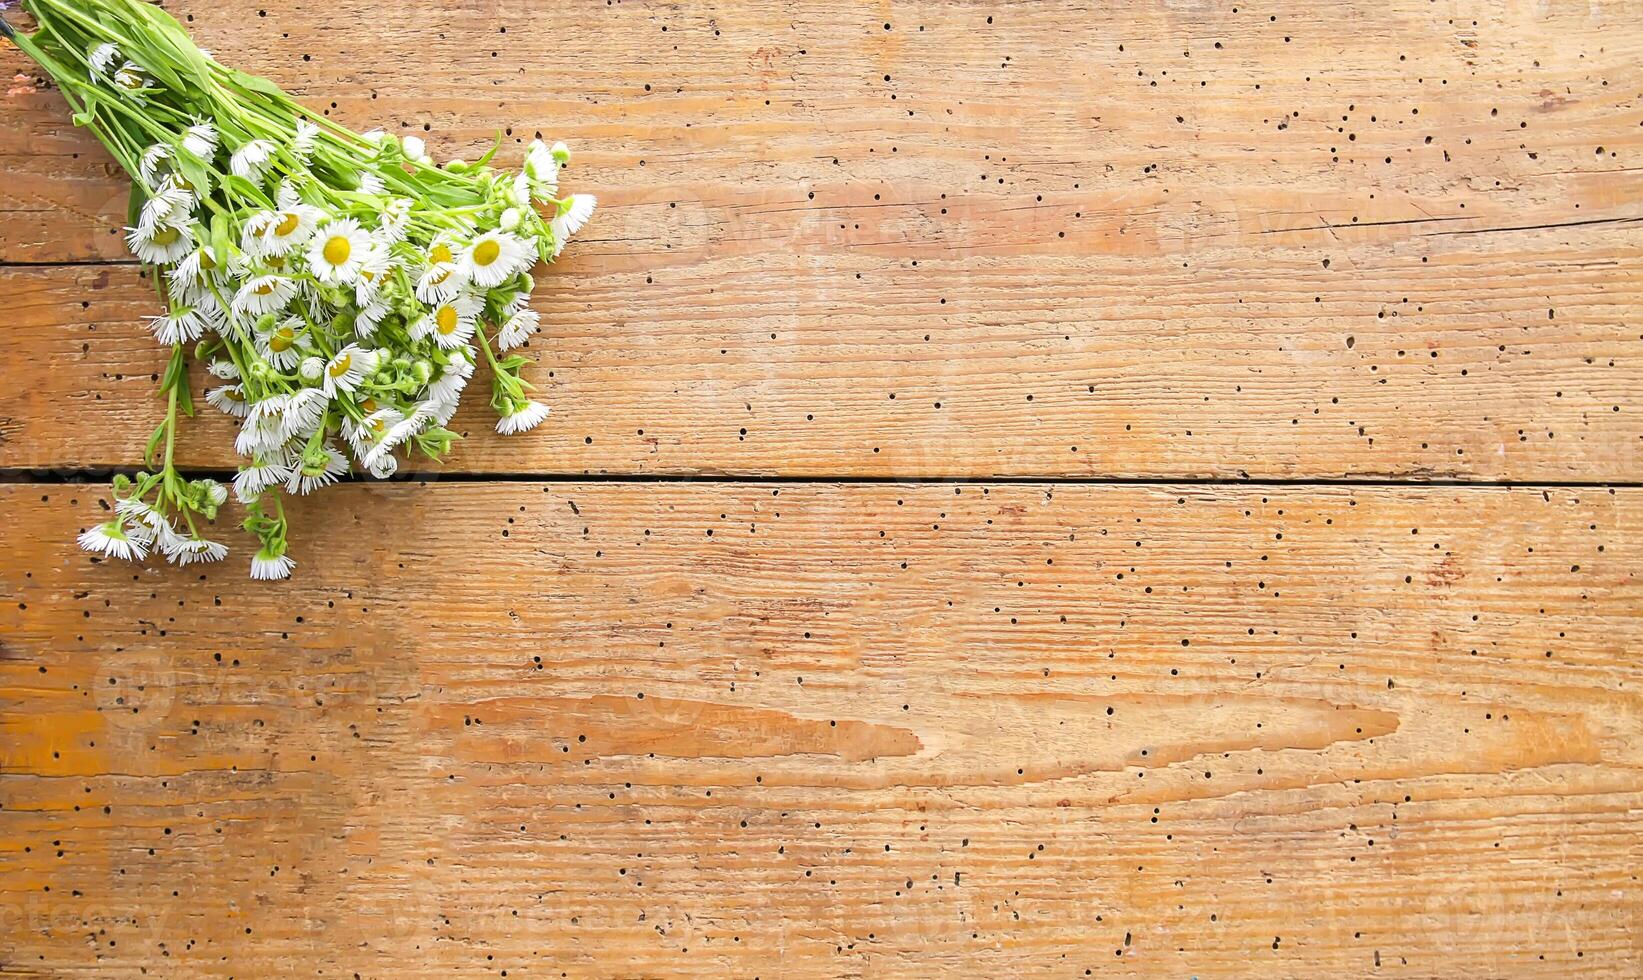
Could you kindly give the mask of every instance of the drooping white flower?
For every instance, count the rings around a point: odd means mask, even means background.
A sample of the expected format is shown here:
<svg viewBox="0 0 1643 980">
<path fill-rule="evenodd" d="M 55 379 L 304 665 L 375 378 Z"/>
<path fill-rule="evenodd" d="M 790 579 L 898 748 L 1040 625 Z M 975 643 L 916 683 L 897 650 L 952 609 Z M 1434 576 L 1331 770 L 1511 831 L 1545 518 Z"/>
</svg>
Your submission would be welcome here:
<svg viewBox="0 0 1643 980">
<path fill-rule="evenodd" d="M 218 379 L 232 381 L 238 380 L 240 376 L 239 368 L 231 361 L 218 359 L 210 361 L 206 366 L 207 372 Z"/>
<path fill-rule="evenodd" d="M 295 131 L 292 146 L 295 153 L 302 161 L 306 162 L 313 152 L 317 143 L 321 128 L 306 119 L 299 119 L 295 124 Z"/>
<path fill-rule="evenodd" d="M 492 231 L 477 236 L 463 251 L 459 261 L 463 274 L 476 284 L 487 289 L 498 286 L 520 272 L 528 270 L 536 260 L 535 252 L 516 236 L 506 231 Z"/>
<path fill-rule="evenodd" d="M 92 74 L 107 80 L 111 80 L 116 67 L 124 62 L 124 57 L 118 46 L 112 43 L 103 43 L 95 47 L 91 52 L 88 58 L 89 66 Z"/>
<path fill-rule="evenodd" d="M 354 318 L 354 331 L 362 339 L 370 339 L 392 308 L 388 302 L 379 298 L 362 307 Z"/>
<path fill-rule="evenodd" d="M 553 238 L 553 254 L 557 256 L 572 235 L 579 231 L 591 217 L 596 205 L 596 199 L 591 195 L 578 194 L 569 196 L 549 224 Z"/>
<path fill-rule="evenodd" d="M 540 315 L 535 311 L 527 308 L 519 310 L 511 315 L 498 332 L 497 337 L 497 345 L 499 349 L 505 351 L 514 349 L 526 343 L 540 326 Z"/>
<path fill-rule="evenodd" d="M 172 159 L 173 149 L 169 144 L 157 143 L 147 148 L 139 160 L 139 172 L 144 183 L 152 187 L 157 186 L 162 178 L 168 171 L 162 169 L 162 165 Z"/>
<path fill-rule="evenodd" d="M 216 506 L 220 506 L 226 502 L 228 494 L 227 488 L 215 479 L 206 478 L 199 481 L 203 486 L 210 503 Z"/>
<path fill-rule="evenodd" d="M 449 403 L 454 406 L 474 371 L 474 363 L 465 356 L 466 351 L 455 352 L 451 360 L 442 370 L 441 374 L 426 386 L 425 391 L 427 398 L 443 403 Z"/>
<path fill-rule="evenodd" d="M 549 407 L 533 400 L 529 400 L 517 405 L 512 411 L 500 417 L 496 425 L 496 432 L 505 435 L 516 434 L 530 430 L 540 424 L 550 413 Z"/>
<path fill-rule="evenodd" d="M 150 228 L 130 228 L 126 237 L 127 246 L 143 263 L 151 265 L 167 265 L 180 260 L 192 250 L 195 244 L 192 232 L 187 227 L 168 224 L 160 224 Z"/>
<path fill-rule="evenodd" d="M 303 358 L 298 367 L 298 373 L 304 382 L 319 383 L 324 374 L 325 359 L 313 355 Z"/>
<path fill-rule="evenodd" d="M 352 283 L 358 275 L 371 244 L 369 236 L 353 218 L 328 221 L 318 229 L 309 244 L 307 255 L 310 270 L 322 283 Z"/>
<path fill-rule="evenodd" d="M 276 145 L 270 141 L 262 139 L 254 139 L 242 145 L 232 153 L 230 160 L 230 169 L 233 174 L 260 185 L 268 172 L 277 149 Z"/>
<path fill-rule="evenodd" d="M 359 189 L 361 193 L 384 197 L 387 193 L 386 185 L 378 174 L 365 170 L 358 175 Z"/>
<path fill-rule="evenodd" d="M 314 459 L 304 457 L 295 464 L 285 484 L 286 490 L 293 495 L 305 495 L 336 482 L 338 478 L 348 470 L 347 460 L 331 446 L 324 446 L 320 456 Z"/>
<path fill-rule="evenodd" d="M 182 148 L 201 161 L 209 162 L 215 157 L 219 137 L 216 127 L 210 122 L 202 122 L 187 127 L 181 141 Z"/>
<path fill-rule="evenodd" d="M 408 329 L 414 339 L 432 339 L 440 348 L 451 349 L 466 345 L 475 333 L 479 315 L 483 308 L 483 300 L 464 292 L 438 304 Z"/>
<path fill-rule="evenodd" d="M 210 274 L 216 270 L 217 264 L 214 255 L 209 246 L 201 245 L 186 256 L 167 272 L 167 280 L 173 291 L 182 293 L 186 299 L 193 301 L 202 293 L 209 295 Z"/>
<path fill-rule="evenodd" d="M 364 252 L 360 257 L 360 266 L 354 281 L 356 305 L 363 307 L 370 304 L 378 295 L 392 268 L 392 261 L 388 245 L 371 237 Z"/>
<path fill-rule="evenodd" d="M 392 476 L 397 471 L 399 464 L 397 457 L 389 453 L 379 455 L 367 469 L 371 476 L 377 479 L 386 479 Z"/>
<path fill-rule="evenodd" d="M 406 417 L 394 408 L 376 408 L 357 424 L 343 426 L 343 434 L 355 456 L 363 462 L 370 450 L 387 437 L 388 433 Z"/>
<path fill-rule="evenodd" d="M 291 467 L 286 464 L 270 461 L 262 457 L 254 457 L 250 466 L 241 467 L 234 481 L 234 494 L 241 503 L 249 503 L 255 501 L 263 491 L 270 487 L 284 482 L 290 477 Z"/>
<path fill-rule="evenodd" d="M 532 141 L 527 151 L 523 173 L 527 179 L 531 196 L 544 202 L 557 197 L 558 189 L 559 162 L 551 149 L 538 139 Z"/>
<path fill-rule="evenodd" d="M 323 381 L 325 395 L 330 396 L 353 391 L 377 368 L 378 356 L 374 350 L 366 350 L 349 343 L 326 362 Z"/>
<path fill-rule="evenodd" d="M 249 577 L 255 580 L 282 580 L 289 577 L 296 563 L 282 551 L 276 553 L 265 547 L 258 549 L 253 558 Z"/>
<path fill-rule="evenodd" d="M 127 60 L 114 73 L 112 79 L 113 84 L 129 96 L 133 96 L 139 102 L 144 101 L 142 96 L 149 87 L 149 77 L 143 68 L 134 62 Z"/>
<path fill-rule="evenodd" d="M 207 322 L 198 311 L 191 307 L 178 307 L 164 315 L 150 316 L 150 329 L 159 343 L 167 345 L 192 342 L 199 339 L 206 331 Z"/>
<path fill-rule="evenodd" d="M 245 418 L 250 410 L 242 386 L 238 384 L 231 384 L 211 389 L 206 392 L 206 399 L 209 405 L 234 418 Z"/>
<path fill-rule="evenodd" d="M 285 431 L 298 436 L 306 436 L 315 432 L 324 421 L 329 404 L 329 397 L 326 392 L 319 388 L 305 388 L 293 394 L 286 405 L 283 422 Z M 323 362 L 321 368 L 323 374 Z"/>
<path fill-rule="evenodd" d="M 184 539 L 165 551 L 166 557 L 180 567 L 185 567 L 189 564 L 222 561 L 228 553 L 228 548 L 223 544 L 196 537 Z"/>
<path fill-rule="evenodd" d="M 293 280 L 282 276 L 268 274 L 257 276 L 245 282 L 237 292 L 232 302 L 235 311 L 241 315 L 257 316 L 282 310 L 298 292 L 297 285 Z"/>
<path fill-rule="evenodd" d="M 147 555 L 147 548 L 141 541 L 130 536 L 121 521 L 113 520 L 89 529 L 78 536 L 77 543 L 85 551 L 131 561 L 142 561 Z"/>
</svg>

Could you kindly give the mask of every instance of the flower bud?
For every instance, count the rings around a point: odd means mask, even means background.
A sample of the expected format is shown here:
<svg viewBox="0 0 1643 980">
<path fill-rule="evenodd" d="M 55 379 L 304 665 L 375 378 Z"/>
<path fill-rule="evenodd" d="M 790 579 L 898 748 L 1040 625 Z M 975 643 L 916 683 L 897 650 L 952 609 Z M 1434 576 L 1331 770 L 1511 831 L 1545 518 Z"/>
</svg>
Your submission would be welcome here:
<svg viewBox="0 0 1643 980">
<path fill-rule="evenodd" d="M 299 366 L 299 374 L 305 381 L 316 382 L 322 379 L 325 363 L 321 358 L 311 356 L 303 359 Z"/>
<path fill-rule="evenodd" d="M 426 148 L 424 140 L 414 135 L 405 137 L 400 143 L 406 157 L 413 159 L 418 159 L 424 156 L 426 152 Z"/>
<path fill-rule="evenodd" d="M 570 152 L 566 144 L 562 141 L 556 141 L 550 149 L 550 153 L 561 166 L 568 164 L 570 157 Z"/>
<path fill-rule="evenodd" d="M 519 227 L 521 220 L 521 213 L 517 207 L 508 207 L 502 214 L 500 218 L 500 227 L 506 231 L 512 231 Z"/>
</svg>

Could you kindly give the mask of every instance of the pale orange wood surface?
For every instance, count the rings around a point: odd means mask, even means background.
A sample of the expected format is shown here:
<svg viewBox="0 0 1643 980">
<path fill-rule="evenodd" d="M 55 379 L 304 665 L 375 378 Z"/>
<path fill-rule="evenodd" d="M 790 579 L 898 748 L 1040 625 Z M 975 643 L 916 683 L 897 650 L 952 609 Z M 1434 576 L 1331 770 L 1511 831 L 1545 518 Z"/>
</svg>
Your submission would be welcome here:
<svg viewBox="0 0 1643 980">
<path fill-rule="evenodd" d="M 5 966 L 21 972 L 194 975 L 760 975 L 1509 976 L 1635 977 L 1642 971 L 1639 831 L 1643 828 L 1643 678 L 1639 672 L 1643 507 L 1638 491 L 1173 487 L 484 484 L 344 488 L 302 507 L 294 546 L 306 563 L 288 586 L 247 589 L 237 568 L 180 573 L 95 563 L 69 540 L 99 509 L 97 489 L 19 485 L 0 489 L 0 587 L 17 601 L 3 628 L 0 853 Z"/>
<path fill-rule="evenodd" d="M 243 534 L 227 564 L 202 570 L 94 563 L 71 540 L 102 515 L 107 489 L 56 481 L 134 462 L 158 415 L 159 351 L 141 332 L 153 295 L 119 250 L 124 181 L 13 49 L 1 48 L 0 209 L 0 284 L 9 300 L 0 364 L 0 470 L 0 513 L 0 976 L 1154 976 L 1635 977 L 1643 973 L 1643 710 L 1638 701 L 1643 512 L 1638 490 L 1643 289 L 1643 4 L 1340 4 L 825 3 L 295 4 L 171 0 L 168 7 L 226 62 L 268 75 L 344 122 L 427 136 L 436 154 L 472 156 L 502 127 L 506 164 L 538 130 L 579 150 L 564 186 L 599 194 L 602 211 L 538 287 L 547 424 L 522 439 L 495 438 L 483 406 L 463 410 L 450 472 L 526 480 L 348 486 L 295 505 L 292 582 L 252 588 Z M 180 446 L 189 466 L 229 467 L 228 427 L 206 407 Z M 835 481 L 988 476 L 1166 480 L 1135 486 Z M 1382 480 L 1363 487 L 1169 485 L 1245 478 Z M 1623 484 L 1535 488 L 1399 486 L 1432 479 Z M 661 475 L 813 477 L 816 482 L 652 481 Z M 528 476 L 585 472 L 621 482 L 530 482 Z"/>
<path fill-rule="evenodd" d="M 172 5 L 225 61 L 268 74 L 345 122 L 428 136 L 437 152 L 470 156 L 502 128 L 506 163 L 535 132 L 565 137 L 582 150 L 565 186 L 599 193 L 606 206 L 563 264 L 541 277 L 543 384 L 558 416 L 523 445 L 476 437 L 452 458 L 453 471 L 1091 476 L 1447 477 L 1489 480 L 1636 479 L 1643 426 L 1629 396 L 1639 390 L 1640 85 L 1643 34 L 1614 28 L 1643 6 L 1507 4 L 1483 17 L 1450 4 L 1216 6 L 929 3 L 878 9 L 825 3 L 653 8 L 631 3 L 485 6 L 231 3 Z M 28 391 L 3 395 L 0 466 L 130 464 L 158 415 L 144 379 L 160 361 L 139 331 L 154 303 L 125 269 L 0 272 L 30 332 L 30 348 L 64 352 Z M 0 260 L 48 263 L 120 257 L 123 181 L 91 137 L 73 131 L 57 93 L 32 90 L 21 55 L 3 51 L 0 68 L 25 74 L 8 95 Z M 193 461 L 226 464 L 221 427 L 199 435 Z M 84 406 L 87 421 L 38 412 L 40 404 Z"/>
</svg>

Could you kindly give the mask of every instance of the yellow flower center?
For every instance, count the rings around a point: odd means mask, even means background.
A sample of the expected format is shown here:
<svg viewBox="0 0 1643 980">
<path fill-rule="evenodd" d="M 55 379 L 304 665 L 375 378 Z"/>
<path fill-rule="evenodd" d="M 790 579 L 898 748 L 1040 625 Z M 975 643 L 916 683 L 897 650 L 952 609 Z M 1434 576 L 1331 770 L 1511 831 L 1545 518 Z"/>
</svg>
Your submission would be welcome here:
<svg viewBox="0 0 1643 980">
<path fill-rule="evenodd" d="M 433 264 L 449 263 L 453 261 L 453 254 L 447 245 L 442 243 L 434 246 L 430 252 L 430 259 Z"/>
<path fill-rule="evenodd" d="M 341 354 L 328 368 L 328 372 L 332 378 L 340 378 L 347 374 L 351 366 L 351 354 Z"/>
<path fill-rule="evenodd" d="M 326 261 L 332 265 L 340 265 L 348 261 L 351 254 L 351 244 L 346 236 L 337 235 L 330 238 L 323 247 L 323 255 Z"/>
<path fill-rule="evenodd" d="M 386 423 L 381 419 L 376 419 L 372 421 L 371 426 L 372 431 L 379 436 L 386 431 Z"/>
<path fill-rule="evenodd" d="M 473 261 L 480 266 L 488 266 L 496 261 L 500 257 L 501 247 L 499 243 L 494 240 L 487 239 L 476 246 L 473 253 Z"/>
<path fill-rule="evenodd" d="M 273 291 L 273 284 L 265 282 L 253 287 L 253 291 L 256 295 L 263 296 L 269 296 Z"/>
<path fill-rule="evenodd" d="M 441 335 L 450 335 L 456 330 L 458 323 L 458 314 L 455 308 L 448 304 L 439 308 L 435 316 L 437 328 Z"/>
<path fill-rule="evenodd" d="M 160 229 L 153 235 L 152 240 L 154 244 L 165 246 L 175 243 L 180 238 L 180 230 L 168 226 Z"/>
<path fill-rule="evenodd" d="M 293 234 L 297 229 L 300 223 L 300 216 L 294 212 L 284 212 L 280 223 L 273 228 L 274 235 L 282 238 Z"/>
<path fill-rule="evenodd" d="M 214 270 L 217 266 L 217 264 L 210 254 L 210 253 L 202 250 L 200 254 L 200 265 L 203 270 L 207 271 Z"/>
<path fill-rule="evenodd" d="M 224 389 L 224 397 L 231 401 L 238 402 L 242 402 L 246 399 L 242 392 L 231 388 Z"/>
<path fill-rule="evenodd" d="M 266 261 L 266 265 L 270 268 L 278 270 L 282 270 L 285 264 L 285 260 L 283 256 L 271 256 Z"/>
<path fill-rule="evenodd" d="M 293 346 L 295 340 L 294 331 L 288 327 L 278 328 L 270 337 L 270 349 L 275 352 L 285 352 Z"/>
<path fill-rule="evenodd" d="M 374 399 L 375 398 L 368 398 L 363 402 L 361 404 L 361 408 L 368 413 L 373 413 L 378 410 L 378 406 Z"/>
<path fill-rule="evenodd" d="M 431 285 L 438 286 L 443 285 L 451 276 L 451 270 L 448 269 L 437 274 L 436 276 L 429 280 Z"/>
</svg>

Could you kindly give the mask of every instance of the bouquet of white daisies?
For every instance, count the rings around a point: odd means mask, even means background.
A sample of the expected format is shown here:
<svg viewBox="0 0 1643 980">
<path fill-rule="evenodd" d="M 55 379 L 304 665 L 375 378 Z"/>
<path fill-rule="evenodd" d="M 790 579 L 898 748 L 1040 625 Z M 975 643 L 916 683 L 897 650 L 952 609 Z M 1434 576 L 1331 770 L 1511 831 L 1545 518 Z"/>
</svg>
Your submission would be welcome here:
<svg viewBox="0 0 1643 980">
<path fill-rule="evenodd" d="M 155 551 L 178 565 L 223 559 L 228 548 L 201 533 L 226 502 L 230 489 L 211 479 L 185 479 L 172 464 L 176 426 L 194 411 L 187 375 L 191 357 L 216 380 L 204 396 L 211 407 L 242 421 L 234 449 L 245 458 L 231 489 L 248 512 L 242 526 L 258 538 L 251 577 L 279 580 L 292 572 L 282 494 L 309 494 L 353 470 L 388 478 L 410 452 L 441 459 L 459 436 L 446 427 L 480 358 L 488 365 L 499 433 L 531 430 L 549 414 L 520 373 L 531 360 L 516 352 L 539 328 L 538 314 L 529 308 L 534 263 L 553 260 L 594 209 L 591 195 L 559 195 L 557 174 L 569 157 L 564 145 L 533 142 L 517 175 L 488 167 L 496 148 L 474 163 L 433 164 L 420 138 L 351 132 L 302 107 L 271 82 L 220 65 L 168 14 L 139 0 L 23 0 L 39 27 L 25 35 L 0 22 L 0 29 L 49 74 L 74 110 L 74 121 L 93 130 L 133 180 L 127 245 L 152 272 L 165 312 L 152 318 L 152 333 L 172 353 L 159 390 L 168 408 L 147 447 L 144 470 L 114 478 L 115 517 L 79 536 L 85 550 L 139 562 Z"/>
</svg>

